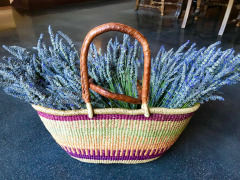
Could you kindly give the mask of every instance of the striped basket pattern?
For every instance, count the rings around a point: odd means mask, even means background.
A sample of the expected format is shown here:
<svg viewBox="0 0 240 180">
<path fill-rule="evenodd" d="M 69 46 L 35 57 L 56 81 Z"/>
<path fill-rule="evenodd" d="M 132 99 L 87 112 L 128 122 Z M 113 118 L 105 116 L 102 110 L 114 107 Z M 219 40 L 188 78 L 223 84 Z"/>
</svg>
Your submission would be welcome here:
<svg viewBox="0 0 240 180">
<path fill-rule="evenodd" d="M 172 146 L 187 125 L 194 112 L 199 108 L 199 104 L 191 108 L 180 109 L 150 108 L 150 117 L 145 117 L 141 109 L 136 110 L 116 109 L 95 109 L 93 118 L 89 119 L 87 110 L 78 110 L 60 111 L 33 105 L 45 126 L 59 145 L 72 157 L 84 162 L 99 163 L 123 163 L 127 164 L 144 163 L 158 158 Z"/>
</svg>

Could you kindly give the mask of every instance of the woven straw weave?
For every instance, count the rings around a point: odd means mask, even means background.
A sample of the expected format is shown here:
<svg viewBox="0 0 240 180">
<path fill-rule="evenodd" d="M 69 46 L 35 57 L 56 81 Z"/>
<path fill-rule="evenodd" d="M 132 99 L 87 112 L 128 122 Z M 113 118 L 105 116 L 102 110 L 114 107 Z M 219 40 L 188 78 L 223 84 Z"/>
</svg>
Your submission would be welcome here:
<svg viewBox="0 0 240 180">
<path fill-rule="evenodd" d="M 141 163 L 151 161 L 159 157 L 170 148 L 177 139 L 188 123 L 194 112 L 201 106 L 198 104 L 190 108 L 180 109 L 150 108 L 150 117 L 145 117 L 141 109 L 136 110 L 118 109 L 94 109 L 94 117 L 89 120 L 87 110 L 76 110 L 60 111 L 33 105 L 33 108 L 36 109 L 41 119 L 45 126 L 59 145 L 71 156 L 83 162 L 100 163 L 126 163 L 124 164 Z"/>
</svg>

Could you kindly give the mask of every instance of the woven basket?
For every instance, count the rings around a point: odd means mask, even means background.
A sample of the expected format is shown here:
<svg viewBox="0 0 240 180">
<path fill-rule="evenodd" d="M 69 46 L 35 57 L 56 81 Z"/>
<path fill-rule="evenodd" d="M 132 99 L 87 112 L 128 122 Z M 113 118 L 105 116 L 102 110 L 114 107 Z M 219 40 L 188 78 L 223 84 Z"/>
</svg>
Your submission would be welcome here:
<svg viewBox="0 0 240 180">
<path fill-rule="evenodd" d="M 88 109 L 76 110 L 56 110 L 34 105 L 32 105 L 37 112 L 45 126 L 59 145 L 72 157 L 84 162 L 97 163 L 119 163 L 132 164 L 149 162 L 156 159 L 169 149 L 177 139 L 188 123 L 194 112 L 201 106 L 198 104 L 190 108 L 178 109 L 156 108 L 147 108 L 150 77 L 150 51 L 149 46 L 144 36 L 134 29 L 125 25 L 117 23 L 109 23 L 97 27 L 89 32 L 84 41 L 81 52 L 81 68 L 82 96 Z M 96 85 L 89 81 L 87 67 L 87 58 L 89 46 L 92 40 L 97 36 L 108 31 L 118 31 L 129 34 L 138 40 L 143 45 L 144 59 L 144 67 L 143 84 L 142 88 L 138 88 L 139 98 L 135 98 L 120 94 L 116 94 L 108 91 Z M 142 104 L 142 109 L 132 110 L 118 108 L 102 109 L 92 109 L 90 98 L 89 88 L 108 98 L 114 99 L 136 104 Z"/>
</svg>

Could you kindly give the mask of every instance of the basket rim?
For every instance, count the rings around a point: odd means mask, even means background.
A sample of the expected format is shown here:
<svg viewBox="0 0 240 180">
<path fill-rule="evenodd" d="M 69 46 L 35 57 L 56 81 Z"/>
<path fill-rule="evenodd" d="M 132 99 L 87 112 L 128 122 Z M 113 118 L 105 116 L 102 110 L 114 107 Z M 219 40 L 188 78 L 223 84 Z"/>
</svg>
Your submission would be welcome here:
<svg viewBox="0 0 240 180">
<path fill-rule="evenodd" d="M 38 111 L 53 115 L 65 116 L 80 115 L 88 115 L 88 111 L 87 109 L 69 110 L 59 110 L 48 108 L 38 105 L 31 104 L 33 108 L 37 111 Z M 181 108 L 173 109 L 165 108 L 161 107 L 153 108 L 149 108 L 150 115 L 151 114 L 186 114 L 195 112 L 200 106 L 200 103 L 197 103 L 197 104 L 193 106 L 188 108 L 184 108 L 180 109 Z M 134 109 L 114 108 L 103 108 L 101 109 L 93 109 L 94 114 L 116 114 L 135 115 L 142 115 L 144 114 L 144 110 L 142 109 Z"/>
</svg>

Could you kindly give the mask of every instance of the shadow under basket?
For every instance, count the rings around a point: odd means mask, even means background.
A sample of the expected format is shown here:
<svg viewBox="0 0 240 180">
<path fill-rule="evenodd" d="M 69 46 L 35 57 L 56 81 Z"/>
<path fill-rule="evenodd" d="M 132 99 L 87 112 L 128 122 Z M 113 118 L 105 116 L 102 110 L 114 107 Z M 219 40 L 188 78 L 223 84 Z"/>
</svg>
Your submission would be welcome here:
<svg viewBox="0 0 240 180">
<path fill-rule="evenodd" d="M 95 163 L 116 163 L 133 164 L 149 162 L 158 158 L 170 148 L 178 138 L 186 126 L 196 110 L 200 107 L 200 103 L 190 108 L 178 109 L 156 108 L 149 108 L 150 117 L 145 117 L 142 109 L 132 110 L 116 108 L 108 109 L 94 109 L 94 117 L 89 119 L 87 109 L 77 110 L 56 110 L 40 106 L 32 105 L 37 112 L 45 126 L 59 145 L 72 157 L 84 162 Z"/>
</svg>

